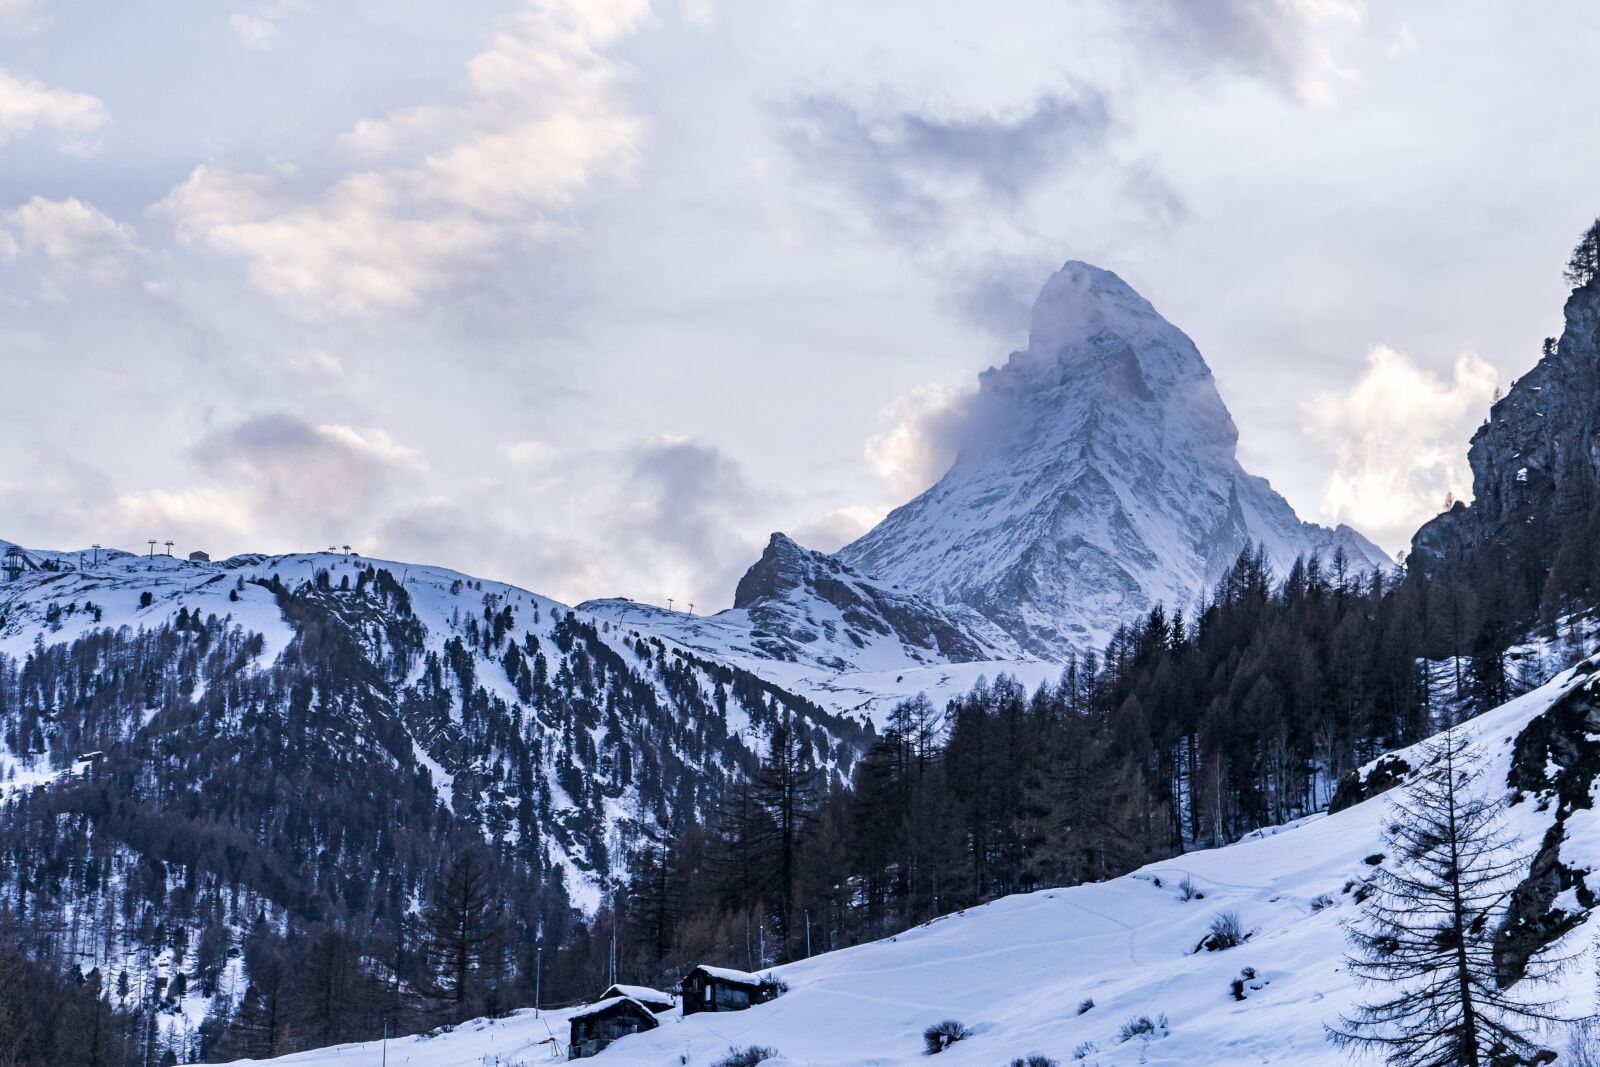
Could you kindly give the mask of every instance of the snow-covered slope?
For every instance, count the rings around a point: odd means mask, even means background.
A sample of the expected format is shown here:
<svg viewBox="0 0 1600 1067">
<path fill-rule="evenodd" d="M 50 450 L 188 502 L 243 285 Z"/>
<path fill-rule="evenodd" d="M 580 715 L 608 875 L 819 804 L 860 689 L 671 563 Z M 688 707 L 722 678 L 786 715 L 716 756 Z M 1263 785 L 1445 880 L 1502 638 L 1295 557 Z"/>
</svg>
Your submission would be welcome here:
<svg viewBox="0 0 1600 1067">
<path fill-rule="evenodd" d="M 790 991 L 773 1003 L 735 1014 L 682 1016 L 670 1011 L 659 1030 L 622 1039 L 598 1058 L 616 1067 L 713 1064 L 733 1046 L 765 1045 L 782 1054 L 770 1063 L 829 1067 L 927 1064 L 920 1035 L 932 1023 L 956 1018 L 973 1034 L 937 1057 L 939 1067 L 993 1067 L 1036 1052 L 1068 1064 L 1240 1065 L 1269 1063 L 1332 1067 L 1350 1059 L 1326 1041 L 1322 1030 L 1361 996 L 1344 969 L 1342 923 L 1357 913 L 1354 891 L 1371 872 L 1390 801 L 1382 794 L 1331 815 L 1321 815 L 1220 848 L 1162 862 L 1109 882 L 1011 897 L 927 924 L 899 936 L 775 969 Z M 1592 660 L 1463 727 L 1485 766 L 1477 788 L 1503 794 L 1515 765 L 1524 795 L 1508 809 L 1507 827 L 1529 855 L 1541 847 L 1553 822 L 1565 818 L 1564 831 L 1553 834 L 1568 881 L 1584 887 L 1600 864 L 1600 817 L 1587 807 L 1552 803 L 1565 790 L 1593 784 L 1600 741 L 1600 660 Z M 390 1043 L 389 1063 L 442 1067 L 486 1063 L 536 1063 L 551 1055 L 550 1034 L 564 1041 L 563 1015 L 540 1020 L 526 1013 L 439 1036 Z M 1578 892 L 1553 878 L 1541 906 L 1570 927 L 1556 953 L 1575 956 L 1562 988 L 1574 1016 L 1593 1009 L 1595 926 Z M 1252 936 L 1228 952 L 1195 952 L 1213 916 L 1235 910 Z M 347 1046 L 283 1058 L 283 1067 L 332 1067 L 368 1061 L 374 1047 Z M 1166 1023 L 1147 1039 L 1119 1040 L 1122 1025 L 1143 1015 Z M 1255 971 L 1236 1000 L 1230 984 L 1246 967 Z M 1187 878 L 1202 895 L 1185 901 L 1178 887 Z M 1405 749 L 1384 761 L 1417 759 Z"/>
<path fill-rule="evenodd" d="M 1245 473 L 1236 457 L 1237 431 L 1203 359 L 1190 339 L 1112 272 L 1070 261 L 1047 282 L 1032 310 L 1029 347 L 983 374 L 957 460 L 942 480 L 837 555 L 859 571 L 949 605 L 965 605 L 994 621 L 1028 651 L 1047 658 L 1102 645 L 1118 624 L 1132 621 L 1158 603 L 1186 609 L 1250 541 L 1262 544 L 1281 575 L 1299 554 L 1344 552 L 1361 568 L 1389 563 L 1382 551 L 1347 526 L 1332 530 L 1302 521 L 1265 480 Z"/>
<path fill-rule="evenodd" d="M 964 605 L 938 605 L 921 596 L 866 576 L 833 556 L 804 548 L 783 534 L 773 534 L 762 556 L 739 582 L 733 607 L 710 616 L 691 615 L 618 598 L 580 603 L 578 610 L 670 641 L 723 662 L 732 662 L 834 710 L 876 720 L 896 702 L 923 691 L 938 700 L 968 690 L 979 677 L 1009 673 L 1033 685 L 1052 679 L 1060 670 L 1025 654 L 1008 634 Z"/>
</svg>

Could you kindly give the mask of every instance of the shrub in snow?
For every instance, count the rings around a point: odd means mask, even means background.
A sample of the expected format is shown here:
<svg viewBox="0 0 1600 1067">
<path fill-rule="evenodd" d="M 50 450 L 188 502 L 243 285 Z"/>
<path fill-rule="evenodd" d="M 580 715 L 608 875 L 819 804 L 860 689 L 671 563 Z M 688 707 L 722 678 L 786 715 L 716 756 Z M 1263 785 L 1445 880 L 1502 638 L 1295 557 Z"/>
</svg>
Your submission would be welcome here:
<svg viewBox="0 0 1600 1067">
<path fill-rule="evenodd" d="M 1363 862 L 1370 866 L 1377 866 L 1383 863 L 1385 856 L 1382 852 L 1371 854 L 1365 857 Z"/>
<path fill-rule="evenodd" d="M 1137 1016 L 1128 1020 L 1118 1029 L 1118 1043 L 1125 1043 L 1136 1038 L 1148 1039 L 1167 1036 L 1168 1028 L 1168 1018 L 1163 1014 L 1154 1019 L 1146 1015 Z"/>
<path fill-rule="evenodd" d="M 1098 1045 L 1093 1041 L 1086 1040 L 1077 1045 L 1072 1054 L 1073 1060 L 1084 1060 L 1090 1055 L 1099 1051 Z"/>
<path fill-rule="evenodd" d="M 1041 1054 L 1033 1054 L 1026 1057 L 1019 1057 L 1012 1060 L 1008 1067 L 1059 1067 L 1058 1061 L 1049 1058 Z"/>
<path fill-rule="evenodd" d="M 1310 901 L 1310 909 L 1313 913 L 1321 911 L 1333 906 L 1335 902 L 1333 898 L 1327 894 L 1321 894 Z"/>
<path fill-rule="evenodd" d="M 1092 998 L 1085 998 L 1079 1002 L 1077 1009 L 1077 1014 L 1081 1015 L 1086 1013 L 1094 1007 L 1095 1003 Z"/>
<path fill-rule="evenodd" d="M 1204 898 L 1204 894 L 1200 892 L 1192 879 L 1187 874 L 1178 886 L 1180 900 L 1187 901 Z"/>
<path fill-rule="evenodd" d="M 729 1055 L 718 1061 L 712 1067 L 755 1067 L 762 1062 L 776 1058 L 778 1054 L 777 1050 L 764 1046 L 752 1045 L 744 1048 L 730 1047 Z"/>
<path fill-rule="evenodd" d="M 925 1047 L 927 1055 L 933 1055 L 970 1036 L 970 1030 L 958 1020 L 948 1019 L 928 1027 L 924 1032 Z"/>
<path fill-rule="evenodd" d="M 1244 929 L 1238 913 L 1230 909 L 1218 913 L 1211 921 L 1209 931 L 1198 947 L 1210 951 L 1220 951 L 1232 948 L 1244 943 L 1249 935 Z"/>
</svg>

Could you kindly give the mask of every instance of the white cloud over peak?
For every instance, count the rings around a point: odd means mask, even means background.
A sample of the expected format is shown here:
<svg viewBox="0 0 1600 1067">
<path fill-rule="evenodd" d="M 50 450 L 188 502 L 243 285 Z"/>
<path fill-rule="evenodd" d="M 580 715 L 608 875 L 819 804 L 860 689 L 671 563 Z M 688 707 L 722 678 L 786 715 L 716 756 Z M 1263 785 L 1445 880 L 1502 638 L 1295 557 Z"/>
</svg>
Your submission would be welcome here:
<svg viewBox="0 0 1600 1067">
<path fill-rule="evenodd" d="M 948 471 L 956 457 L 975 391 L 936 385 L 919 388 L 895 400 L 882 414 L 881 420 L 888 425 L 882 432 L 868 438 L 864 451 L 868 464 L 898 495 L 908 499 L 931 486 Z"/>
<path fill-rule="evenodd" d="M 1470 499 L 1473 478 L 1466 461 L 1466 444 L 1476 423 L 1484 417 L 1496 387 L 1497 371 L 1473 353 L 1458 357 L 1449 381 L 1420 367 L 1402 353 L 1381 344 L 1369 350 L 1365 372 L 1346 392 L 1320 395 L 1305 405 L 1314 433 L 1332 451 L 1336 465 L 1325 485 L 1322 506 L 1330 518 L 1349 523 L 1389 547 L 1405 543 L 1420 524 L 1438 512 L 1447 493 Z"/>
</svg>

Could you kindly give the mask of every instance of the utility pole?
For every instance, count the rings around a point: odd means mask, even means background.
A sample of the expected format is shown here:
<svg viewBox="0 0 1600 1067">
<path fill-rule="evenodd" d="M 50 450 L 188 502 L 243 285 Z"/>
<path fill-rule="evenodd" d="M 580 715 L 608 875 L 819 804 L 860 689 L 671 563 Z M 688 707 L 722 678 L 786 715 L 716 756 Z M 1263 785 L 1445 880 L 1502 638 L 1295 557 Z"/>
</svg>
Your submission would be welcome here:
<svg viewBox="0 0 1600 1067">
<path fill-rule="evenodd" d="M 536 938 L 536 975 L 535 1004 L 536 1018 L 540 1017 L 542 970 L 542 923 Z"/>
<path fill-rule="evenodd" d="M 806 948 L 806 955 L 808 959 L 812 955 L 811 938 L 811 927 L 809 915 L 809 909 L 804 912 L 805 918 Z"/>
<path fill-rule="evenodd" d="M 170 558 L 172 555 L 172 549 L 174 545 L 173 541 L 169 540 L 164 542 L 166 549 L 166 553 Z"/>
<path fill-rule="evenodd" d="M 153 559 L 154 553 L 154 549 L 157 543 L 155 539 L 148 539 L 149 551 L 149 558 Z"/>
<path fill-rule="evenodd" d="M 674 610 L 673 606 L 674 604 L 674 598 L 668 596 L 669 610 L 670 611 Z"/>
<path fill-rule="evenodd" d="M 389 1033 L 390 1020 L 386 1017 L 383 1022 L 383 1037 L 381 1047 L 381 1061 L 382 1067 L 386 1067 L 386 1052 L 387 1040 Z"/>
<path fill-rule="evenodd" d="M 688 608 L 689 614 L 694 615 L 694 603 L 690 601 Z"/>
<path fill-rule="evenodd" d="M 97 567 L 99 563 L 99 552 L 102 546 L 98 543 L 91 545 L 94 552 L 94 565 Z"/>
</svg>

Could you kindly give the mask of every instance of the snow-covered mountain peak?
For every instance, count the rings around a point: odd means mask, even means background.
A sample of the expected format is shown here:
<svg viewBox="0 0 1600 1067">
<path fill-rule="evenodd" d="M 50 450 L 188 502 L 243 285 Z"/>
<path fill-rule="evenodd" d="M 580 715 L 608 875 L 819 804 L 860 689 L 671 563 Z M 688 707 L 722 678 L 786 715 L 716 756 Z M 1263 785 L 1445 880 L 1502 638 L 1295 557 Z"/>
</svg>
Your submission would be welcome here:
<svg viewBox="0 0 1600 1067">
<path fill-rule="evenodd" d="M 1359 566 L 1386 564 L 1384 553 L 1351 529 L 1330 530 L 1301 521 L 1265 480 L 1247 474 L 1236 461 L 1237 430 L 1203 358 L 1191 340 L 1116 274 L 1073 260 L 1048 280 L 1033 308 L 1028 348 L 982 374 L 953 467 L 941 481 L 838 555 L 857 570 L 946 604 L 966 606 L 990 619 L 1033 654 L 1055 657 L 1104 644 L 1118 625 L 1138 618 L 1158 603 L 1187 609 L 1251 541 L 1264 544 L 1274 567 L 1284 573 L 1297 556 L 1343 550 Z"/>
<path fill-rule="evenodd" d="M 1025 354 L 1037 360 L 1057 359 L 1083 353 L 1083 344 L 1109 334 L 1136 348 L 1169 348 L 1180 353 L 1186 346 L 1192 356 L 1191 367 L 1206 375 L 1210 374 L 1183 333 L 1164 319 L 1149 302 L 1113 272 L 1076 260 L 1068 262 L 1045 283 L 1030 312 L 1029 346 Z"/>
</svg>

